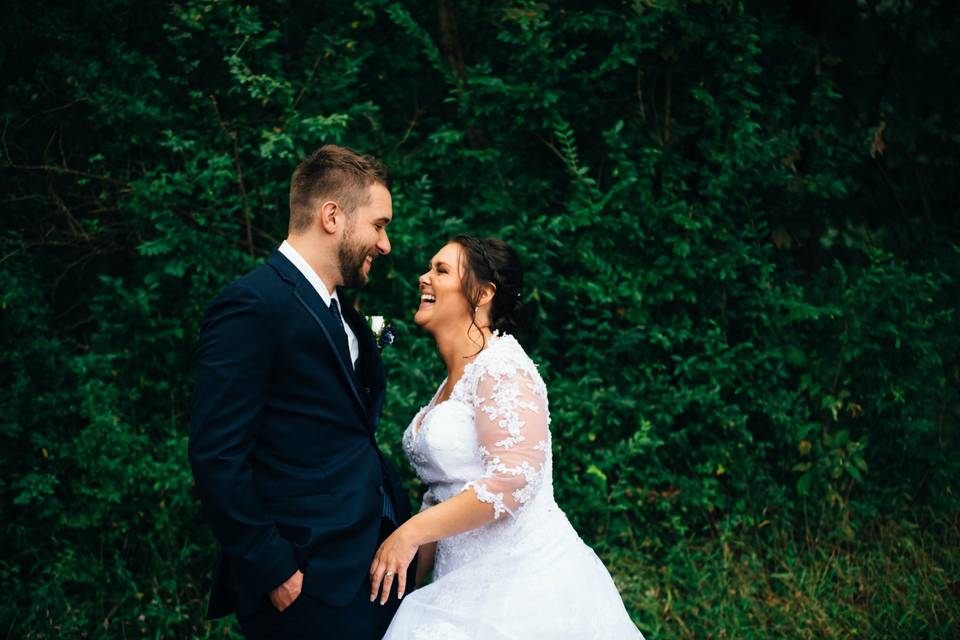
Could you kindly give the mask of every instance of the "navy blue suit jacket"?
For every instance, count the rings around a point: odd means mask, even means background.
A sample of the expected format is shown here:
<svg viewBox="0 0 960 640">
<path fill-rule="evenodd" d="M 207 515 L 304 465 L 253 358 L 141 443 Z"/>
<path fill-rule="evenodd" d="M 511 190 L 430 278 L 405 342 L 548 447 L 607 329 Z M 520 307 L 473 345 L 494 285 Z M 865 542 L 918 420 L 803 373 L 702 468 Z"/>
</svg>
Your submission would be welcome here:
<svg viewBox="0 0 960 640">
<path fill-rule="evenodd" d="M 299 569 L 304 573 L 303 592 L 336 607 L 350 602 L 366 578 L 378 542 L 384 491 L 390 491 L 400 522 L 410 516 L 410 504 L 397 473 L 378 448 L 375 436 L 385 392 L 385 376 L 375 339 L 365 322 L 348 303 L 342 313 L 359 340 L 361 353 L 355 372 L 333 343 L 334 331 L 342 331 L 315 289 L 286 257 L 275 250 L 266 263 L 226 287 L 209 306 L 202 328 L 188 452 L 205 516 L 221 545 L 208 614 L 212 619 L 235 611 L 240 614 L 262 608 L 270 592 Z"/>
</svg>

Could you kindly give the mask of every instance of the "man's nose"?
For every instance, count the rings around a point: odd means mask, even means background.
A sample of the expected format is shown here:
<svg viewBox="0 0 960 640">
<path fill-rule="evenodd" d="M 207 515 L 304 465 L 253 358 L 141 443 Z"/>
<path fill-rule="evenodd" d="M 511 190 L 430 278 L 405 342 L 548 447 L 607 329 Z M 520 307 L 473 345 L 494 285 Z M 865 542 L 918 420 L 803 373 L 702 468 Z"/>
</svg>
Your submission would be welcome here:
<svg viewBox="0 0 960 640">
<path fill-rule="evenodd" d="M 377 247 L 382 255 L 390 254 L 391 248 L 391 243 L 385 230 L 382 237 L 378 242 Z"/>
</svg>

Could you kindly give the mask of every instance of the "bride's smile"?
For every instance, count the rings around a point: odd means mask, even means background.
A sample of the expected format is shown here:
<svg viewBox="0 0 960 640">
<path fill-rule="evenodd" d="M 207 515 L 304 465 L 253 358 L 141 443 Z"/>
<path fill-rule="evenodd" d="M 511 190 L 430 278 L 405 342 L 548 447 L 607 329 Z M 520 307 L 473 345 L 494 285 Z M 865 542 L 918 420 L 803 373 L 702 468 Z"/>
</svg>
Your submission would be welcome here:
<svg viewBox="0 0 960 640">
<path fill-rule="evenodd" d="M 463 289 L 462 247 L 455 243 L 448 243 L 430 261 L 429 269 L 419 277 L 419 306 L 414 318 L 415 324 L 435 335 L 442 327 L 455 326 L 468 326 L 473 316 L 473 309 Z"/>
</svg>

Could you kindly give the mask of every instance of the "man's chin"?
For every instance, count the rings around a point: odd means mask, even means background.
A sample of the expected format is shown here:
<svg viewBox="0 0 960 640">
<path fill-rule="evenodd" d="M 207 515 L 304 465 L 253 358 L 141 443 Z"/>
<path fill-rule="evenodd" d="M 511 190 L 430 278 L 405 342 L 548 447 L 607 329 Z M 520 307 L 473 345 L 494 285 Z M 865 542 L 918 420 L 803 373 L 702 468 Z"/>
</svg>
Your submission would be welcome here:
<svg viewBox="0 0 960 640">
<path fill-rule="evenodd" d="M 364 265 L 359 268 L 357 272 L 357 276 L 358 280 L 363 284 L 361 285 L 366 285 L 369 281 L 372 268 L 372 264 L 370 265 Z"/>
<path fill-rule="evenodd" d="M 358 270 L 350 279 L 346 280 L 345 285 L 348 288 L 360 288 L 366 286 L 369 280 L 369 274 Z"/>
<path fill-rule="evenodd" d="M 361 266 L 351 271 L 341 271 L 343 286 L 347 288 L 360 288 L 366 285 L 369 280 L 369 269 L 365 270 L 364 265 Z"/>
</svg>

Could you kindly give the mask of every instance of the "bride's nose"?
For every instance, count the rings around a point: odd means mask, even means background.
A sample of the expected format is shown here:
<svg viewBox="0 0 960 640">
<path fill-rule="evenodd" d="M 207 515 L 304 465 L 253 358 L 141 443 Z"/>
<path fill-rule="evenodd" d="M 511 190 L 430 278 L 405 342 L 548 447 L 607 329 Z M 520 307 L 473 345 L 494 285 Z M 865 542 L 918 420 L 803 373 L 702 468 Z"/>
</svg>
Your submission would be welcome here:
<svg viewBox="0 0 960 640">
<path fill-rule="evenodd" d="M 418 281 L 419 285 L 424 286 L 429 286 L 430 283 L 429 278 L 429 272 L 426 272 L 419 277 Z"/>
</svg>

